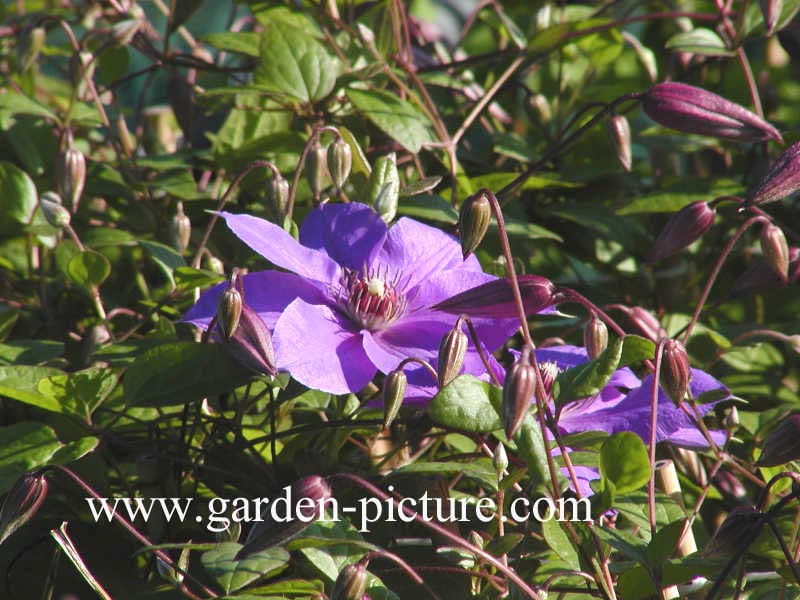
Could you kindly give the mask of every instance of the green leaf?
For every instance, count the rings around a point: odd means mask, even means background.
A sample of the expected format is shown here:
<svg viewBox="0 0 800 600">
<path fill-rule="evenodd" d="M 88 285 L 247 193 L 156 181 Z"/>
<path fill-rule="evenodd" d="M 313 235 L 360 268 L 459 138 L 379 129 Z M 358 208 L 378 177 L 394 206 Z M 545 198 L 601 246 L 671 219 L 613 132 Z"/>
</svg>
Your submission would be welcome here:
<svg viewBox="0 0 800 600">
<path fill-rule="evenodd" d="M 576 550 L 560 523 L 555 518 L 542 522 L 542 533 L 550 549 L 554 551 L 558 557 L 565 561 L 571 568 L 577 571 L 581 570 L 580 560 Z"/>
<path fill-rule="evenodd" d="M 412 153 L 418 153 L 423 145 L 434 141 L 429 120 L 417 106 L 406 100 L 401 100 L 397 95 L 381 90 L 372 90 L 368 91 L 351 89 L 346 92 L 348 98 L 355 108 L 380 129 Z"/>
<path fill-rule="evenodd" d="M 187 266 L 185 260 L 176 250 L 171 247 L 161 243 L 152 241 L 141 240 L 139 243 L 166 277 L 170 284 L 171 289 L 175 288 L 176 284 L 173 271 L 178 268 Z"/>
<path fill-rule="evenodd" d="M 471 375 L 461 375 L 440 390 L 431 401 L 428 411 L 432 420 L 442 426 L 478 433 L 487 433 L 502 428 L 502 423 L 498 414 L 493 407 L 493 402 L 489 399 L 493 397 L 498 407 L 502 401 L 502 390 L 478 379 Z"/>
<path fill-rule="evenodd" d="M 60 342 L 45 340 L 16 340 L 0 344 L 0 364 L 35 365 L 47 362 L 55 359 L 63 355 L 64 351 L 64 344 Z"/>
<path fill-rule="evenodd" d="M 47 377 L 63 374 L 63 372 L 55 368 L 32 366 L 0 366 L 0 395 L 52 412 L 63 412 L 63 407 L 54 399 L 39 392 L 38 387 L 39 381 Z"/>
<path fill-rule="evenodd" d="M 667 213 L 676 212 L 688 204 L 704 197 L 711 198 L 727 195 L 740 196 L 745 193 L 745 188 L 738 182 L 728 179 L 682 178 L 660 190 L 649 194 L 641 195 L 622 208 L 617 211 L 617 215 L 625 215 L 647 213 Z"/>
<path fill-rule="evenodd" d="M 167 406 L 176 405 L 228 392 L 248 381 L 253 375 L 229 357 L 224 347 L 220 344 L 174 343 L 160 346 L 146 352 L 137 358 L 128 369 L 122 382 L 125 394 L 131 404 L 150 406 Z"/>
<path fill-rule="evenodd" d="M 259 54 L 260 34 L 253 32 L 247 32 L 239 31 L 237 32 L 220 32 L 207 34 L 202 36 L 202 40 L 221 51 L 234 52 L 258 58 Z"/>
<path fill-rule="evenodd" d="M 4 161 L 0 161 L 0 236 L 18 233 L 20 229 L 17 225 L 26 225 L 31 221 L 38 202 L 37 191 L 33 182 L 26 172 L 11 163 Z"/>
<path fill-rule="evenodd" d="M 501 537 L 497 537 L 491 540 L 485 549 L 491 556 L 499 557 L 509 552 L 519 545 L 524 538 L 524 535 L 519 533 L 507 533 Z"/>
<path fill-rule="evenodd" d="M 622 354 L 623 338 L 615 338 L 609 344 L 607 348 L 595 359 L 566 370 L 559 374 L 553 387 L 553 394 L 558 405 L 563 405 L 574 400 L 596 395 L 600 393 L 618 367 Z"/>
<path fill-rule="evenodd" d="M 705 28 L 696 28 L 691 31 L 679 33 L 673 36 L 666 42 L 665 47 L 675 52 L 684 52 L 708 56 L 733 56 L 735 52 L 727 48 L 724 42 L 716 32 Z"/>
<path fill-rule="evenodd" d="M 212 271 L 197 269 L 185 266 L 178 266 L 173 272 L 176 287 L 182 290 L 187 290 L 195 288 L 206 288 L 219 282 L 224 280 L 224 276 Z"/>
<path fill-rule="evenodd" d="M 227 594 L 234 592 L 263 577 L 271 577 L 284 570 L 288 565 L 290 557 L 288 553 L 281 548 L 272 548 L 250 555 L 239 561 L 233 560 L 243 545 L 233 542 L 219 543 L 214 549 L 202 554 L 201 561 L 204 568 L 211 576 L 215 578 L 223 590 Z"/>
<path fill-rule="evenodd" d="M 50 459 L 62 446 L 55 433 L 51 428 L 37 422 L 27 421 L 0 428 L 0 495 L 4 494 L 22 474 L 33 469 L 47 464 Z"/>
<path fill-rule="evenodd" d="M 98 445 L 100 440 L 96 437 L 87 436 L 66 444 L 55 452 L 49 461 L 49 464 L 58 465 L 62 465 L 67 464 L 79 459 L 93 451 Z"/>
<path fill-rule="evenodd" d="M 601 447 L 599 464 L 601 477 L 612 483 L 617 494 L 621 494 L 638 489 L 647 482 L 650 476 L 650 469 L 648 453 L 644 443 L 637 435 L 631 432 L 619 432 L 608 438 Z"/>
<path fill-rule="evenodd" d="M 497 482 L 496 470 L 492 467 L 491 461 L 487 458 L 466 462 L 447 461 L 443 462 L 417 462 L 406 465 L 394 470 L 394 474 L 408 474 L 454 476 L 460 474 L 476 479 L 492 489 L 496 488 Z"/>
<path fill-rule="evenodd" d="M 647 560 L 649 565 L 654 568 L 660 568 L 662 563 L 670 557 L 676 547 L 683 529 L 685 520 L 677 520 L 659 529 L 651 540 L 646 550 Z"/>
<path fill-rule="evenodd" d="M 546 446 L 539 425 L 532 416 L 528 414 L 514 440 L 517 445 L 520 457 L 524 460 L 528 469 L 531 482 L 537 486 L 549 480 L 549 473 Z M 499 416 L 501 409 L 501 398 L 494 408 Z"/>
<path fill-rule="evenodd" d="M 0 112 L 6 112 L 10 114 L 24 114 L 43 118 L 58 122 L 58 117 L 46 107 L 35 100 L 27 96 L 8 90 L 6 93 L 0 94 Z"/>
<path fill-rule="evenodd" d="M 101 405 L 113 390 L 117 383 L 117 378 L 113 371 L 106 368 L 92 368 L 72 373 L 50 376 L 40 381 L 37 388 L 42 395 L 50 397 L 68 412 L 79 416 L 88 421 L 96 408 Z"/>
<path fill-rule="evenodd" d="M 593 529 L 600 538 L 618 551 L 627 559 L 645 565 L 647 560 L 646 549 L 644 541 L 623 530 L 604 527 L 597 527 Z"/>
<path fill-rule="evenodd" d="M 109 261 L 104 255 L 92 250 L 84 250 L 71 258 L 67 266 L 67 274 L 73 282 L 82 287 L 89 288 L 95 287 L 101 285 L 111 273 L 111 266 Z"/>
<path fill-rule="evenodd" d="M 338 70 L 338 64 L 330 55 L 325 47 L 307 32 L 283 22 L 278 21 L 266 24 L 260 40 L 260 54 L 261 62 L 254 74 L 254 83 L 258 86 L 277 93 L 293 97 L 305 103 L 315 102 L 326 96 L 333 90 Z"/>
</svg>

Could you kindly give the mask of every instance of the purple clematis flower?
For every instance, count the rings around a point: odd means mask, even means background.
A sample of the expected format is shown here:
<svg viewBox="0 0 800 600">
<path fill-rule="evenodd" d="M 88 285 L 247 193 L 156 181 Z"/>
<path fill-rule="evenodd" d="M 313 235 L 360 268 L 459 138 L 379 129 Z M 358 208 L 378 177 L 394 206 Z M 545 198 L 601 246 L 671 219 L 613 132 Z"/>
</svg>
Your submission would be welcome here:
<svg viewBox="0 0 800 600">
<path fill-rule="evenodd" d="M 647 375 L 642 381 L 626 366 L 615 372 L 600 394 L 566 404 L 559 415 L 558 426 L 564 435 L 587 431 L 604 431 L 610 434 L 625 431 L 636 433 L 648 444 L 650 437 L 650 404 L 653 385 L 653 375 Z M 671 401 L 663 390 L 659 387 L 656 438 L 658 442 L 667 441 L 679 446 L 694 448 L 707 447 L 707 441 L 688 416 Z M 536 350 L 536 357 L 541 369 L 553 379 L 559 372 L 589 361 L 585 348 L 572 346 L 557 346 Z M 724 400 L 731 395 L 723 384 L 700 369 L 691 369 L 690 394 L 695 399 L 708 392 L 722 390 Z M 711 431 L 711 436 L 716 444 L 724 444 L 725 432 Z M 713 402 L 696 406 L 700 415 L 704 415 L 715 406 Z"/>
<path fill-rule="evenodd" d="M 295 380 L 309 387 L 336 394 L 358 391 L 370 382 L 377 372 L 389 373 L 406 357 L 418 357 L 435 364 L 440 339 L 455 323 L 457 317 L 431 308 L 451 296 L 496 279 L 483 271 L 474 256 L 463 261 L 459 241 L 440 230 L 404 217 L 389 228 L 371 208 L 360 203 L 322 205 L 308 214 L 299 231 L 299 243 L 277 225 L 253 216 L 221 212 L 229 228 L 247 245 L 283 271 L 267 270 L 243 276 L 244 297 L 273 333 L 277 369 L 289 372 Z M 479 318 L 473 320 L 480 341 L 489 352 L 498 348 L 517 330 L 518 320 Z M 205 292 L 184 319 L 202 328 L 207 328 L 217 309 L 217 300 L 225 285 L 219 285 Z M 420 366 L 408 365 L 409 396 L 428 397 L 435 393 L 435 382 Z M 485 371 L 475 348 L 471 345 L 464 362 L 464 372 L 478 374 Z"/>
<path fill-rule="evenodd" d="M 648 374 L 642 381 L 626 366 L 615 371 L 606 385 L 598 395 L 568 403 L 562 408 L 557 424 L 561 433 L 565 435 L 591 431 L 604 431 L 610 435 L 624 431 L 634 432 L 649 445 L 650 433 L 650 403 L 654 378 Z M 690 418 L 671 401 L 663 390 L 659 387 L 656 438 L 658 442 L 667 441 L 682 447 L 693 448 L 704 448 L 708 446 L 707 441 Z M 542 372 L 547 391 L 560 372 L 587 362 L 589 358 L 585 348 L 566 345 L 536 349 L 537 362 Z M 708 374 L 698 369 L 691 369 L 690 394 L 695 399 L 708 392 L 721 391 L 722 398 L 717 397 L 716 401 L 730 397 L 730 392 L 723 384 Z M 574 468 L 581 492 L 585 497 L 594 494 L 589 482 L 601 477 L 595 468 L 577 464 Z M 722 445 L 725 441 L 725 432 L 710 430 L 710 435 L 715 444 Z M 716 402 L 696 406 L 701 416 L 706 414 Z M 561 454 L 556 447 L 553 454 Z M 561 472 L 568 477 L 565 467 Z"/>
</svg>

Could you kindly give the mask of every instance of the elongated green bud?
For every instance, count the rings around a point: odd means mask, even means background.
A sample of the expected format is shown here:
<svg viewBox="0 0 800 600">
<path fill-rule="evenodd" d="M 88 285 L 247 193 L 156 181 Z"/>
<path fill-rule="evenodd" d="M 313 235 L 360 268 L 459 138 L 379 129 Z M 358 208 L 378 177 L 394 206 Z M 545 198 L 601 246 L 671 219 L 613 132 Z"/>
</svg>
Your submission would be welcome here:
<svg viewBox="0 0 800 600">
<path fill-rule="evenodd" d="M 43 215 L 48 223 L 53 227 L 58 229 L 62 229 L 69 225 L 71 220 L 71 216 L 69 212 L 62 204 L 61 198 L 54 192 L 46 192 L 40 197 L 39 205 Z"/>
<path fill-rule="evenodd" d="M 622 115 L 614 115 L 607 120 L 607 131 L 610 142 L 617 158 L 620 163 L 626 171 L 630 172 L 632 165 L 631 135 L 629 123 L 626 117 Z"/>
<path fill-rule="evenodd" d="M 368 579 L 368 573 L 365 566 L 360 563 L 346 565 L 342 570 L 336 580 L 330 595 L 330 600 L 361 600 L 366 591 Z"/>
<path fill-rule="evenodd" d="M 784 284 L 788 281 L 790 257 L 790 250 L 785 235 L 780 227 L 770 223 L 764 225 L 760 239 L 760 243 L 763 255 L 765 260 L 779 276 Z"/>
<path fill-rule="evenodd" d="M 682 343 L 674 339 L 667 339 L 664 345 L 660 375 L 660 385 L 671 399 L 677 404 L 683 400 L 688 390 L 691 377 L 691 372 L 689 360 L 686 350 Z"/>
<path fill-rule="evenodd" d="M 57 190 L 73 214 L 77 212 L 86 181 L 86 159 L 81 151 L 71 145 L 57 156 L 55 166 L 55 181 Z"/>
<path fill-rule="evenodd" d="M 352 152 L 349 144 L 341 138 L 337 138 L 329 147 L 327 151 L 327 156 L 328 168 L 334 185 L 337 189 L 341 189 L 349 176 L 352 164 Z"/>
<path fill-rule="evenodd" d="M 223 338 L 227 340 L 235 333 L 240 321 L 243 305 L 243 300 L 242 295 L 237 288 L 238 276 L 238 270 L 235 268 L 229 280 L 228 286 L 220 296 L 218 303 L 217 316 L 217 321 L 220 332 Z"/>
<path fill-rule="evenodd" d="M 398 205 L 400 184 L 395 155 L 393 153 L 388 155 L 377 158 L 370 175 L 368 187 L 368 198 L 375 210 L 385 222 L 390 223 L 396 215 Z"/>
<path fill-rule="evenodd" d="M 509 461 L 505 447 L 503 443 L 499 442 L 494 450 L 492 460 L 495 471 L 499 480 L 501 480 L 506 472 L 509 465 Z"/>
<path fill-rule="evenodd" d="M 17 54 L 18 66 L 20 73 L 24 73 L 28 71 L 37 59 L 44 45 L 47 33 L 45 28 L 41 27 L 26 28 L 22 33 L 17 48 Z"/>
<path fill-rule="evenodd" d="M 507 371 L 503 387 L 502 414 L 505 432 L 508 439 L 512 439 L 521 426 L 529 410 L 536 388 L 537 381 L 535 368 L 529 363 L 529 352 L 526 348 L 517 362 Z"/>
<path fill-rule="evenodd" d="M 319 199 L 321 193 L 325 186 L 325 180 L 328 175 L 327 158 L 327 154 L 325 150 L 316 140 L 307 153 L 304 168 L 306 177 L 313 195 L 315 199 Z"/>
<path fill-rule="evenodd" d="M 597 314 L 592 312 L 590 319 L 585 325 L 583 335 L 585 348 L 590 359 L 595 359 L 606 349 L 608 342 L 608 330 L 604 322 L 598 318 Z"/>
<path fill-rule="evenodd" d="M 483 190 L 466 199 L 462 205 L 460 212 L 458 227 L 463 256 L 465 260 L 479 246 L 487 231 L 491 220 L 491 205 L 485 191 Z"/>
<path fill-rule="evenodd" d="M 277 223 L 281 226 L 286 216 L 288 209 L 288 203 L 290 192 L 290 186 L 287 180 L 278 173 L 266 182 L 265 187 L 265 197 L 266 203 Z"/>
<path fill-rule="evenodd" d="M 170 241 L 172 245 L 179 253 L 183 253 L 189 245 L 191 232 L 191 221 L 183 212 L 183 203 L 178 201 L 176 213 L 170 221 L 169 228 Z"/>
<path fill-rule="evenodd" d="M 402 369 L 395 369 L 388 374 L 384 382 L 383 391 L 384 417 L 384 428 L 388 428 L 392 423 L 398 414 L 404 400 L 407 386 L 407 377 Z"/>
<path fill-rule="evenodd" d="M 440 389 L 444 387 L 457 377 L 463 366 L 464 360 L 469 342 L 467 335 L 461 329 L 461 320 L 459 319 L 454 328 L 444 335 L 440 343 L 438 355 L 437 366 L 438 385 Z"/>
<path fill-rule="evenodd" d="M 43 471 L 32 471 L 24 474 L 16 481 L 7 495 L 0 511 L 0 544 L 34 516 L 45 499 L 48 491 L 48 484 Z"/>
</svg>

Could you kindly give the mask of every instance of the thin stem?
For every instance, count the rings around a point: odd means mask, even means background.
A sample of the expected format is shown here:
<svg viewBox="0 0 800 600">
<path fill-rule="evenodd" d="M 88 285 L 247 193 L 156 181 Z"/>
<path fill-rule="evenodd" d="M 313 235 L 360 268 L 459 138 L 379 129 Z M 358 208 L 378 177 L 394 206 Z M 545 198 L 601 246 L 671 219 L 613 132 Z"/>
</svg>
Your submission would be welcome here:
<svg viewBox="0 0 800 600">
<path fill-rule="evenodd" d="M 210 238 L 211 233 L 219 217 L 219 213 L 227 202 L 232 192 L 253 169 L 261 167 L 270 168 L 274 171 L 274 166 L 270 161 L 264 160 L 258 160 L 249 164 L 236 176 L 220 199 L 209 223 L 192 262 L 194 269 L 199 267 L 205 248 Z"/>
<path fill-rule="evenodd" d="M 385 493 L 377 487 L 357 475 L 346 473 L 340 473 L 332 476 L 330 480 L 346 480 L 359 486 L 384 502 L 390 502 L 395 505 L 396 509 L 439 535 L 455 545 L 479 557 L 496 568 L 513 581 L 526 596 L 534 600 L 541 600 L 541 596 L 532 588 L 512 569 L 506 566 L 495 557 L 458 536 L 435 522 L 426 519 L 421 515 L 401 504 L 393 497 Z"/>
<path fill-rule="evenodd" d="M 651 532 L 651 540 L 655 537 L 657 529 L 656 516 L 655 493 L 655 470 L 657 426 L 658 397 L 660 373 L 662 363 L 665 340 L 661 339 L 656 346 L 655 359 L 655 365 L 653 379 L 653 388 L 651 393 L 650 416 L 650 434 L 648 454 L 650 465 L 650 477 L 648 481 L 648 498 L 649 520 Z"/>
<path fill-rule="evenodd" d="M 749 227 L 758 222 L 768 222 L 767 219 L 761 216 L 756 216 L 749 219 L 742 224 L 736 232 L 729 240 L 718 258 L 706 283 L 691 319 L 685 330 L 683 338 L 683 342 L 685 345 L 697 321 L 704 305 L 707 300 L 713 285 L 725 261 L 732 251 L 736 243 Z"/>
</svg>

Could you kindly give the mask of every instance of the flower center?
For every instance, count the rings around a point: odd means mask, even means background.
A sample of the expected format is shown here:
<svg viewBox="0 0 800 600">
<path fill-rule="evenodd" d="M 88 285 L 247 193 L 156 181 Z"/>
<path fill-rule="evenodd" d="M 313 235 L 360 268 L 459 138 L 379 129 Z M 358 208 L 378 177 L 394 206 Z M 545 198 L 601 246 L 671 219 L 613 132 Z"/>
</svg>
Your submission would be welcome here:
<svg viewBox="0 0 800 600">
<path fill-rule="evenodd" d="M 553 383 L 561 371 L 556 363 L 552 361 L 546 361 L 538 363 L 538 365 L 545 390 L 548 397 L 551 395 Z"/>
<path fill-rule="evenodd" d="M 348 271 L 344 276 L 342 282 L 343 291 L 339 299 L 339 303 L 346 313 L 363 328 L 373 331 L 382 329 L 395 320 L 404 312 L 407 302 L 404 294 L 397 289 L 397 279 L 389 281 L 386 272 L 382 276 L 379 271 L 369 272 L 365 268 L 361 273 L 354 271 Z"/>
</svg>

